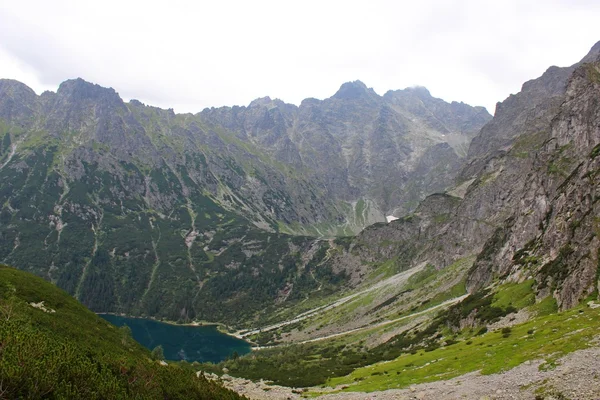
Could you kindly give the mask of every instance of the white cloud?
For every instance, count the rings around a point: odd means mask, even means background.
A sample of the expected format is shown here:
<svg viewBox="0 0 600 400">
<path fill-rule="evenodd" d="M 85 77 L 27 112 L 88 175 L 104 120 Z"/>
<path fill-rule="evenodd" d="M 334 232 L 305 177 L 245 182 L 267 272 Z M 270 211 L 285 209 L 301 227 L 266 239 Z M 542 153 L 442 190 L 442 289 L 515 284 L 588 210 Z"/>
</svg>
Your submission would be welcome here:
<svg viewBox="0 0 600 400">
<path fill-rule="evenodd" d="M 492 113 L 496 102 L 519 90 L 524 81 L 538 76 L 550 65 L 569 65 L 579 60 L 600 37 L 600 2 L 555 0 L 545 2 L 509 0 L 503 2 L 466 0 L 462 1 L 322 1 L 308 0 L 294 3 L 277 1 L 165 2 L 112 0 L 100 2 L 23 0 L 0 4 L 0 76 L 21 80 L 37 91 L 56 88 L 61 81 L 77 77 L 115 88 L 125 99 L 136 98 L 147 103 L 184 112 L 195 112 L 209 106 L 247 104 L 255 98 L 267 95 L 298 104 L 305 97 L 325 98 L 332 95 L 343 82 L 360 79 L 380 93 L 417 84 L 426 86 L 434 96 L 485 106 Z"/>
</svg>

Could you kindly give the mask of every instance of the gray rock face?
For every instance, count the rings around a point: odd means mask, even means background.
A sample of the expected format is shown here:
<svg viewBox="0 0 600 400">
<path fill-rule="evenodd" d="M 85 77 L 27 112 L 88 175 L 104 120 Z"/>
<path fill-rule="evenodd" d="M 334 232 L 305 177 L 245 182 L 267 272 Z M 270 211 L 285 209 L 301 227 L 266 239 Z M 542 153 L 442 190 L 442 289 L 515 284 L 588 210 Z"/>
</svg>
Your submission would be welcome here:
<svg viewBox="0 0 600 400">
<path fill-rule="evenodd" d="M 597 213 L 595 206 L 598 188 L 597 183 L 593 178 L 598 168 L 594 150 L 600 142 L 599 117 L 600 109 L 598 101 L 600 48 L 597 44 L 584 60 L 572 67 L 562 95 L 555 95 L 559 108 L 551 107 L 539 118 L 546 123 L 542 131 L 529 131 L 517 139 L 506 154 L 505 170 L 502 174 L 511 173 L 514 193 L 510 202 L 513 210 L 485 246 L 486 256 L 478 258 L 468 282 L 472 290 L 487 284 L 496 276 L 517 280 L 527 276 L 535 276 L 539 295 L 553 293 L 561 309 L 571 307 L 595 290 L 597 285 L 598 255 L 598 243 L 591 216 Z M 518 178 L 519 168 L 522 172 Z"/>
<path fill-rule="evenodd" d="M 326 100 L 307 99 L 297 108 L 269 98 L 257 99 L 250 106 L 204 110 L 201 114 L 205 121 L 215 126 L 222 126 L 231 131 L 240 139 L 258 145 L 276 159 L 303 170 L 315 186 L 335 202 L 355 203 L 362 199 L 371 201 L 375 208 L 374 219 L 369 219 L 366 224 L 383 220 L 384 215 L 395 213 L 400 214 L 410 211 L 428 194 L 445 189 L 457 172 L 470 140 L 491 117 L 485 109 L 454 102 L 450 104 L 432 97 L 424 87 L 387 92 L 382 98 L 360 81 L 344 83 L 334 96 Z"/>
<path fill-rule="evenodd" d="M 227 208 L 236 209 L 242 203 L 246 213 L 262 228 L 271 228 L 281 223 L 290 231 L 318 235 L 348 234 L 358 231 L 371 223 L 384 220 L 385 215 L 412 210 L 427 194 L 444 189 L 456 174 L 468 143 L 490 117 L 484 108 L 434 99 L 424 87 L 389 92 L 383 98 L 359 81 L 344 84 L 334 96 L 322 101 L 308 98 L 298 107 L 265 97 L 254 101 L 247 107 L 208 109 L 197 115 L 176 115 L 172 112 L 145 106 L 136 100 L 126 105 L 114 91 L 78 79 L 63 82 L 56 93 L 46 92 L 40 97 L 19 82 L 4 80 L 0 82 L 0 117 L 8 124 L 35 131 L 37 136 L 50 135 L 65 148 L 88 147 L 95 143 L 110 151 L 114 162 L 122 161 L 152 167 L 165 163 L 176 169 L 183 165 L 195 177 L 205 176 L 202 181 L 213 195 L 232 191 L 238 203 L 227 197 L 219 198 Z M 75 175 L 81 172 L 79 156 L 92 157 L 83 161 L 97 161 L 92 152 L 77 150 L 63 155 L 67 167 L 71 166 Z M 198 171 L 185 163 L 187 157 L 206 157 L 208 171 Z M 99 163 L 113 172 L 116 166 L 109 168 L 105 159 Z"/>
<path fill-rule="evenodd" d="M 6 121 L 10 121 L 16 125 L 23 127 L 28 125 L 36 112 L 36 100 L 37 96 L 34 91 L 25 85 L 17 81 L 4 79 L 0 80 L 0 118 Z"/>
<path fill-rule="evenodd" d="M 358 259 L 353 265 L 380 260 L 398 259 L 399 268 L 407 268 L 426 261 L 441 269 L 466 256 L 478 256 L 467 278 L 468 289 L 473 293 L 497 279 L 501 282 L 534 279 L 538 298 L 553 295 L 562 309 L 571 307 L 598 290 L 599 263 L 598 216 L 600 149 L 600 44 L 596 44 L 581 62 L 569 68 L 551 67 L 542 77 L 525 83 L 522 91 L 499 104 L 495 116 L 473 141 L 469 151 L 469 162 L 461 171 L 456 186 L 445 195 L 433 195 L 422 201 L 413 214 L 386 225 L 375 225 L 362 232 L 357 238 L 351 254 Z"/>
</svg>

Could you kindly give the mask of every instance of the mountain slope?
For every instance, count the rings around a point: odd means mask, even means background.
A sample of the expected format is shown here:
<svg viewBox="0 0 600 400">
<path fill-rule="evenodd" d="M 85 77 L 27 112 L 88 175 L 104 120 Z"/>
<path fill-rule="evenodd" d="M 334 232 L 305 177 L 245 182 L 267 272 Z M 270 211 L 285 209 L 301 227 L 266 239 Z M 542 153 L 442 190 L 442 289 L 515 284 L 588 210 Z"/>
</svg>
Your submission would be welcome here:
<svg viewBox="0 0 600 400">
<path fill-rule="evenodd" d="M 134 341 L 125 330 L 119 329 L 103 320 L 88 310 L 65 292 L 33 275 L 0 265 L 0 373 L 1 379 L 0 398 L 46 398 L 50 399 L 71 398 L 93 399 L 124 398 L 154 399 L 159 398 L 182 399 L 241 399 L 237 394 L 201 377 L 197 377 L 189 367 L 174 365 L 164 366 L 150 359 L 150 352 Z"/>
<path fill-rule="evenodd" d="M 334 96 L 325 100 L 307 99 L 298 107 L 288 105 L 278 100 L 267 98 L 256 100 L 247 107 L 224 108 L 205 110 L 200 114 L 209 123 L 227 128 L 242 140 L 251 142 L 266 150 L 277 160 L 305 171 L 312 182 L 323 190 L 325 196 L 353 204 L 362 199 L 373 202 L 374 211 L 378 213 L 355 225 L 359 230 L 370 223 L 384 220 L 383 215 L 410 211 L 427 194 L 445 189 L 447 184 L 455 175 L 471 139 L 491 117 L 485 109 L 454 102 L 450 104 L 432 97 L 425 88 L 412 88 L 388 92 L 382 97 L 359 81 L 344 84 Z"/>
<path fill-rule="evenodd" d="M 475 265 L 469 284 L 474 288 L 487 284 L 495 276 L 507 276 L 511 279 L 518 279 L 518 275 L 534 274 L 539 295 L 552 294 L 562 309 L 573 307 L 590 294 L 597 292 L 600 244 L 597 239 L 596 216 L 600 210 L 596 207 L 598 183 L 596 178 L 599 166 L 597 156 L 600 139 L 600 112 L 598 100 L 600 93 L 600 56 L 595 61 L 584 64 L 575 70 L 569 80 L 563 103 L 550 124 L 549 135 L 538 139 L 536 157 L 532 163 L 533 172 L 524 183 L 528 189 L 522 201 L 521 209 L 514 221 L 507 221 L 504 227 L 505 246 L 494 251 Z"/>
<path fill-rule="evenodd" d="M 313 395 L 329 392 L 358 392 L 390 389 L 460 376 L 461 383 L 472 378 L 478 369 L 482 374 L 499 373 L 518 366 L 522 372 L 531 363 L 543 371 L 552 370 L 562 362 L 588 375 L 597 370 L 600 272 L 598 229 L 600 130 L 600 42 L 579 64 L 563 69 L 551 68 L 549 72 L 560 80 L 546 86 L 548 74 L 525 84 L 522 91 L 499 106 L 495 118 L 481 130 L 480 140 L 470 152 L 470 163 L 463 168 L 455 186 L 446 192 L 428 196 L 412 213 L 390 223 L 373 224 L 354 238 L 338 239 L 330 261 L 334 269 L 344 270 L 359 287 L 315 308 L 283 323 L 267 326 L 248 332 L 266 348 L 252 359 L 248 358 L 225 364 L 235 376 L 268 377 L 283 385 L 290 380 L 297 386 L 312 386 Z M 574 375 L 561 367 L 556 374 L 539 374 L 526 381 L 516 372 L 520 387 L 503 397 L 528 398 L 597 398 L 597 383 L 589 379 L 578 379 L 579 386 L 563 380 Z M 496 130 L 496 144 L 482 146 L 482 137 Z M 565 354 L 581 350 L 587 363 L 579 368 L 576 353 L 561 360 Z M 488 388 L 468 395 L 495 393 Z M 377 397 L 407 394 L 390 392 Z M 504 378 L 500 376 L 483 382 L 494 382 Z M 323 390 L 323 383 L 333 389 Z M 454 395 L 445 387 L 450 399 Z"/>
<path fill-rule="evenodd" d="M 249 106 L 207 110 L 196 115 L 179 115 L 132 101 L 125 104 L 115 91 L 77 79 L 62 83 L 56 93 L 46 92 L 39 96 L 18 81 L 0 80 L 0 260 L 44 277 L 71 293 L 94 311 L 111 311 L 181 320 L 209 320 L 241 325 L 269 313 L 267 307 L 276 308 L 283 302 L 294 304 L 310 296 L 322 296 L 347 281 L 345 275 L 325 262 L 330 243 L 308 237 L 283 235 L 303 232 L 317 236 L 353 232 L 376 220 L 382 220 L 386 211 L 399 201 L 406 205 L 430 191 L 445 185 L 446 177 L 457 173 L 459 146 L 452 148 L 443 135 L 463 144 L 488 117 L 484 109 L 433 99 L 424 89 L 393 92 L 382 98 L 358 82 L 347 84 L 333 97 L 324 101 L 308 100 L 299 107 L 259 98 Z M 416 189 L 397 192 L 412 199 L 383 200 L 375 191 L 390 188 L 400 174 L 402 182 Z M 389 172 L 390 161 L 401 149 L 406 159 Z M 351 145 L 356 151 L 371 148 L 369 156 L 342 150 Z"/>
<path fill-rule="evenodd" d="M 468 293 L 479 295 L 482 290 L 530 281 L 537 302 L 554 300 L 561 310 L 569 309 L 598 292 L 597 190 L 598 146 L 600 139 L 598 128 L 599 98 L 597 74 L 600 58 L 600 45 L 596 45 L 580 64 L 564 69 L 571 74 L 560 73 L 562 91 L 548 90 L 544 96 L 538 90 L 547 78 L 547 74 L 524 85 L 523 91 L 499 106 L 495 118 L 481 130 L 481 137 L 489 134 L 492 127 L 499 132 L 518 131 L 518 136 L 499 140 L 498 148 L 471 151 L 471 162 L 462 169 L 457 185 L 446 192 L 428 196 L 412 213 L 390 223 L 373 224 L 355 237 L 334 241 L 335 249 L 329 261 L 334 271 L 343 271 L 356 291 L 337 296 L 342 299 L 360 292 L 342 305 L 286 329 L 285 335 L 277 330 L 260 338 L 262 344 L 311 339 L 345 332 L 407 315 Z M 411 286 L 396 280 L 405 275 L 404 270 L 417 275 L 425 273 L 427 285 Z M 514 97 L 521 99 L 515 106 Z M 298 314 L 307 310 L 295 309 Z"/>
</svg>

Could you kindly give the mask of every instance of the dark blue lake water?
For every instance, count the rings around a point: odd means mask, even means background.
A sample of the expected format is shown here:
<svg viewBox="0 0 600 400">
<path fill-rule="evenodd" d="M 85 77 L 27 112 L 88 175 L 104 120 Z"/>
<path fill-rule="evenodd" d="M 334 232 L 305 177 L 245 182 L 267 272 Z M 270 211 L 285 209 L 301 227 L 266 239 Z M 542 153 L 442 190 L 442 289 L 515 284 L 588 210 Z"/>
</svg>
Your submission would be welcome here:
<svg viewBox="0 0 600 400">
<path fill-rule="evenodd" d="M 240 355 L 250 353 L 250 344 L 242 340 L 224 334 L 218 331 L 216 326 L 189 326 L 168 324 L 149 319 L 133 318 L 104 314 L 98 315 L 116 326 L 128 325 L 131 329 L 133 338 L 147 348 L 152 349 L 159 345 L 163 346 L 165 360 L 185 360 L 191 362 L 196 361 L 203 362 L 208 361 L 216 363 L 225 359 L 235 351 Z"/>
</svg>

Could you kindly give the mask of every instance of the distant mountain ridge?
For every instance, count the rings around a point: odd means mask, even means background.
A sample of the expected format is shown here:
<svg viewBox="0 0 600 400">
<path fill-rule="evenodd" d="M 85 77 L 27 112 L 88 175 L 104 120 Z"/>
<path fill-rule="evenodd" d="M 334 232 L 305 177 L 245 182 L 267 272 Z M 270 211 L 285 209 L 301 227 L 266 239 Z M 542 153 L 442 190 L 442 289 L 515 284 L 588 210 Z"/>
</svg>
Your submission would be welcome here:
<svg viewBox="0 0 600 400">
<path fill-rule="evenodd" d="M 134 100 L 125 104 L 116 91 L 77 79 L 63 82 L 57 90 L 37 96 L 30 88 L 16 81 L 0 80 L 0 260 L 41 275 L 68 291 L 95 311 L 113 311 L 189 320 L 194 318 L 237 322 L 280 301 L 300 301 L 314 291 L 322 296 L 347 280 L 325 263 L 329 242 L 303 236 L 287 236 L 282 233 L 317 237 L 352 234 L 396 210 L 410 209 L 424 195 L 445 188 L 457 172 L 469 140 L 490 117 L 484 109 L 432 98 L 424 89 L 409 89 L 380 96 L 360 82 L 346 83 L 330 100 L 305 99 L 299 107 L 268 98 L 257 99 L 247 107 L 208 109 L 193 116 L 148 106 Z"/>
<path fill-rule="evenodd" d="M 325 100 L 307 99 L 298 107 L 268 98 L 257 99 L 247 107 L 224 107 L 217 109 L 206 109 L 200 114 L 208 124 L 225 128 L 242 140 L 251 142 L 266 150 L 275 159 L 306 171 L 312 182 L 324 191 L 324 195 L 353 205 L 363 199 L 369 206 L 371 215 L 367 215 L 366 224 L 384 220 L 384 216 L 395 212 L 401 214 L 413 209 L 426 194 L 442 190 L 451 182 L 460 164 L 460 160 L 466 153 L 470 140 L 491 117 L 483 107 L 472 107 L 459 102 L 448 103 L 432 97 L 425 88 L 412 88 L 388 92 L 381 97 L 360 81 L 344 83 L 333 96 Z"/>
</svg>

